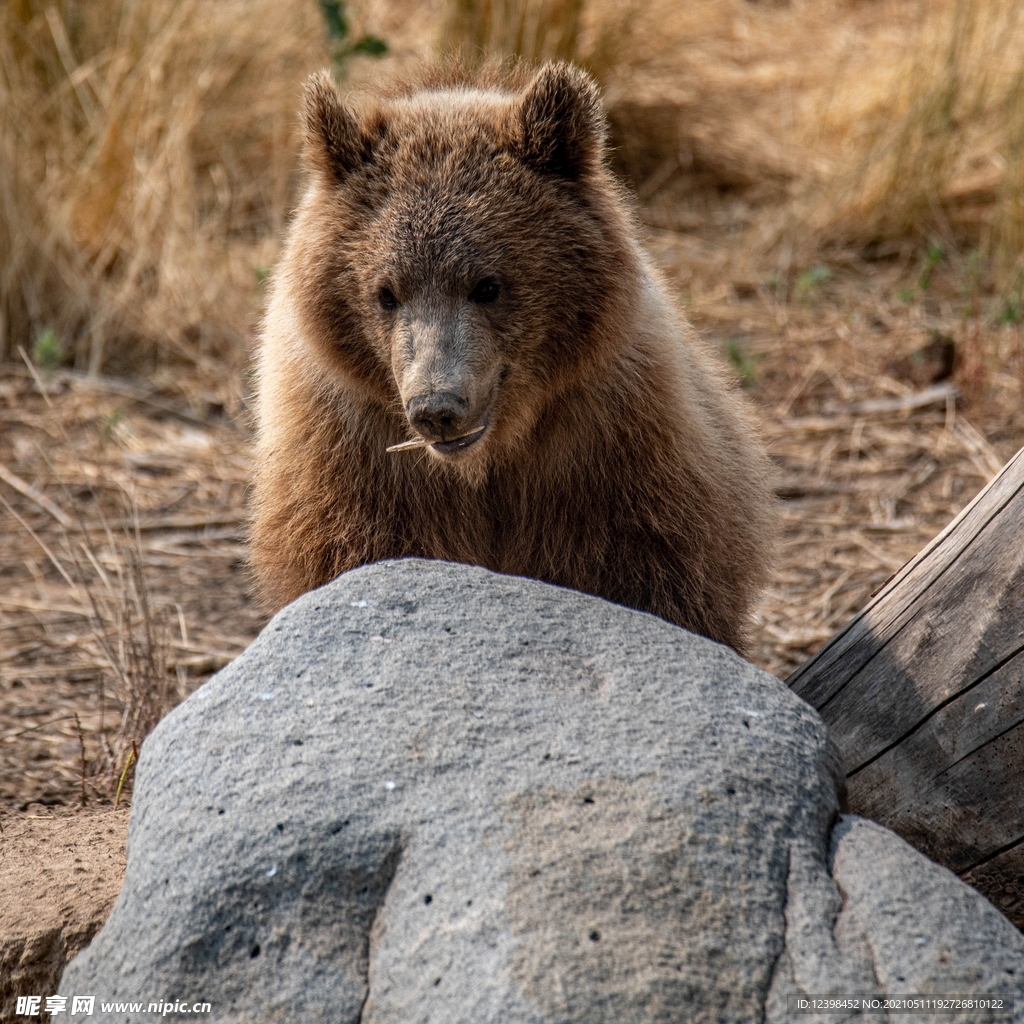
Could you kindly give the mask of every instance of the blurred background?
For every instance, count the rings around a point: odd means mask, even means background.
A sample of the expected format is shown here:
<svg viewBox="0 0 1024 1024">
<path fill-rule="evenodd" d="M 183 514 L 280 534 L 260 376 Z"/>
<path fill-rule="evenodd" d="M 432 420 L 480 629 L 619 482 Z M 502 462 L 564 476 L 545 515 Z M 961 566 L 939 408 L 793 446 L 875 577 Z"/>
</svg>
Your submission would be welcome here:
<svg viewBox="0 0 1024 1024">
<path fill-rule="evenodd" d="M 880 585 L 966 505 L 1024 440 L 1024 14 L 1011 0 L 262 0 L 4 0 L 0 12 L 0 731 L 0 809 L 107 802 L 130 794 L 133 748 L 161 715 L 246 645 L 266 620 L 252 600 L 246 566 L 249 371 L 265 289 L 298 188 L 297 107 L 306 75 L 328 65 L 344 89 L 361 90 L 455 50 L 471 63 L 494 57 L 573 59 L 594 74 L 606 96 L 613 167 L 635 193 L 640 230 L 688 316 L 756 404 L 775 464 L 785 526 L 774 580 L 757 611 L 750 651 L 756 662 L 784 678 L 857 611 Z"/>
</svg>

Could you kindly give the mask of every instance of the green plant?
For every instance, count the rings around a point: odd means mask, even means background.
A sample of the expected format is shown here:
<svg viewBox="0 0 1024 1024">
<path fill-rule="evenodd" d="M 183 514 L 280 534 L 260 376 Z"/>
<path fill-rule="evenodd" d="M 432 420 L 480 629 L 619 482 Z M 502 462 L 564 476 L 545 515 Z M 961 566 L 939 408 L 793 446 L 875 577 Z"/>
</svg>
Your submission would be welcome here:
<svg viewBox="0 0 1024 1024">
<path fill-rule="evenodd" d="M 794 287 L 794 297 L 801 301 L 811 301 L 820 291 L 822 285 L 832 278 L 831 271 L 824 264 L 802 271 L 798 277 Z"/>
<path fill-rule="evenodd" d="M 38 334 L 33 345 L 32 353 L 34 362 L 41 367 L 48 370 L 55 369 L 64 358 L 64 347 L 56 331 L 48 327 Z"/>
<path fill-rule="evenodd" d="M 730 337 L 725 342 L 724 348 L 727 359 L 736 371 L 741 384 L 745 389 L 757 385 L 757 373 L 758 365 L 762 357 L 760 353 L 748 353 L 744 348 L 741 341 L 735 337 Z"/>
<path fill-rule="evenodd" d="M 1002 300 L 1003 304 L 1002 308 L 996 319 L 997 323 L 1015 325 L 1024 320 L 1024 271 L 1018 270 L 1012 285 L 1004 291 Z"/>
<path fill-rule="evenodd" d="M 125 421 L 126 415 L 124 408 L 118 405 L 108 416 L 104 417 L 102 429 L 104 436 L 108 437 L 112 435 L 118 426 Z"/>
<path fill-rule="evenodd" d="M 931 280 L 932 274 L 935 268 L 945 257 L 945 251 L 938 245 L 934 243 L 930 243 L 928 249 L 922 262 L 921 270 L 918 278 L 917 287 L 922 290 L 928 289 Z"/>
<path fill-rule="evenodd" d="M 1020 298 L 1006 298 L 1003 302 L 1003 307 L 997 318 L 997 322 L 1002 324 L 1015 325 L 1020 323 L 1024 315 Z"/>
<path fill-rule="evenodd" d="M 983 266 L 981 253 L 977 248 L 969 253 L 965 271 L 965 290 L 968 303 L 964 316 L 975 317 L 980 316 L 980 296 L 983 272 Z"/>
<path fill-rule="evenodd" d="M 379 57 L 385 54 L 388 48 L 386 43 L 378 37 L 368 34 L 364 35 L 354 43 L 349 42 L 350 28 L 343 0 L 318 0 L 320 10 L 323 16 L 331 43 L 334 49 L 333 62 L 336 76 L 341 77 L 345 60 L 355 54 L 361 54 L 374 57 Z"/>
</svg>

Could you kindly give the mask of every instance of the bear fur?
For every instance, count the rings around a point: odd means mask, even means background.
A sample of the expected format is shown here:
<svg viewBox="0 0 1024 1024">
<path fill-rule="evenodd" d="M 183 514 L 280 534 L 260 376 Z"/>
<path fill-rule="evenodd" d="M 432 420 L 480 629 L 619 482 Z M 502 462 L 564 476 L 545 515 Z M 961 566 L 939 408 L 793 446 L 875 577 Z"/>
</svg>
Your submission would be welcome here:
<svg viewBox="0 0 1024 1024">
<path fill-rule="evenodd" d="M 629 201 L 605 163 L 605 118 L 596 87 L 587 74 L 565 63 L 546 65 L 532 76 L 407 88 L 385 98 L 342 101 L 326 72 L 308 83 L 304 111 L 307 183 L 273 281 L 258 359 L 258 426 L 252 555 L 261 594 L 274 608 L 358 565 L 411 555 L 459 561 L 576 589 L 649 612 L 736 648 L 752 602 L 765 579 L 774 520 L 768 461 L 740 397 L 678 313 L 639 243 Z M 388 454 L 387 447 L 419 436 L 432 445 Z"/>
</svg>

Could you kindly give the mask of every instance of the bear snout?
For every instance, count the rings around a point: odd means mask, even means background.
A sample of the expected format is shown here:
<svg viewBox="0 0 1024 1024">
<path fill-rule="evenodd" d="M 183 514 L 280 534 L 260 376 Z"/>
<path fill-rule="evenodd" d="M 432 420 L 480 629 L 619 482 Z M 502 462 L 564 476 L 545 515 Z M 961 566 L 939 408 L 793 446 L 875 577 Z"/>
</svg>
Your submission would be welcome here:
<svg viewBox="0 0 1024 1024">
<path fill-rule="evenodd" d="M 469 419 L 470 405 L 469 400 L 452 392 L 445 391 L 414 396 L 406 404 L 406 415 L 412 427 L 428 440 L 447 441 L 460 437 L 475 426 Z"/>
</svg>

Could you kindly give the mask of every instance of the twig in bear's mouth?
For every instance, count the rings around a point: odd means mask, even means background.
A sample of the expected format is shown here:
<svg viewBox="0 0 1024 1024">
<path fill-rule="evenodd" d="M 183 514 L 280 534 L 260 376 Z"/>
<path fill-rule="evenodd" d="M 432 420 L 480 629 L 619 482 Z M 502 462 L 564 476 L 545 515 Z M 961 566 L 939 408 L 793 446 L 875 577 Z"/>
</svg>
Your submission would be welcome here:
<svg viewBox="0 0 1024 1024">
<path fill-rule="evenodd" d="M 415 439 L 406 441 L 389 446 L 385 449 L 387 453 L 397 452 L 419 448 L 428 446 L 433 443 L 423 438 L 417 438 Z"/>
<path fill-rule="evenodd" d="M 462 439 L 479 433 L 485 428 L 486 424 L 481 424 L 469 431 L 455 438 L 452 438 L 442 442 L 429 440 L 424 438 L 417 438 L 399 443 L 389 446 L 385 449 L 387 453 L 397 452 L 421 448 L 440 443 L 448 443 Z"/>
</svg>

